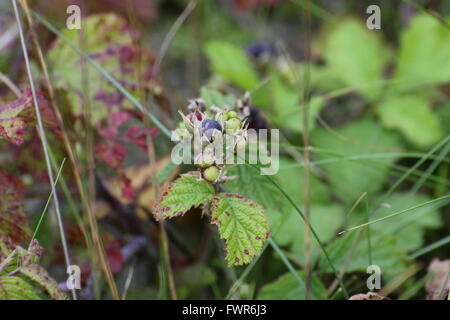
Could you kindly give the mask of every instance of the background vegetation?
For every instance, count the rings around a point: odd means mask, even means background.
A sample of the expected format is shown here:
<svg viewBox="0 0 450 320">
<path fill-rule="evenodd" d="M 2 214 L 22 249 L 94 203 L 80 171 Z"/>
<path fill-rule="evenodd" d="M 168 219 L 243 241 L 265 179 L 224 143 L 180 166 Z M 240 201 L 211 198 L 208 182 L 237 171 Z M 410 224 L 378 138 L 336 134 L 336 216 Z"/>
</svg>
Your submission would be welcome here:
<svg viewBox="0 0 450 320">
<path fill-rule="evenodd" d="M 82 267 L 80 299 L 345 299 L 352 295 L 368 293 L 366 267 L 377 264 L 382 270 L 382 288 L 377 292 L 392 299 L 447 299 L 450 285 L 449 237 L 450 62 L 450 3 L 446 1 L 306 1 L 302 0 L 146 1 L 142 0 L 67 1 L 20 1 L 19 9 L 46 136 L 66 238 L 72 264 Z M 151 214 L 160 194 L 178 174 L 190 170 L 189 166 L 174 166 L 169 159 L 172 144 L 167 136 L 180 120 L 177 110 L 186 111 L 188 98 L 202 97 L 208 104 L 230 104 L 250 91 L 253 108 L 251 120 L 255 128 L 280 128 L 280 172 L 268 180 L 247 164 L 233 169 L 240 178 L 225 185 L 226 190 L 239 193 L 263 205 L 270 224 L 271 236 L 262 254 L 247 266 L 228 268 L 224 259 L 223 243 L 208 219 L 201 219 L 201 209 L 161 224 Z M 65 257 L 46 166 L 46 160 L 37 129 L 30 86 L 12 4 L 3 0 L 0 5 L 0 275 L 0 298 L 62 298 L 55 285 L 25 271 L 27 264 L 15 269 L 19 257 L 5 262 L 17 244 L 26 249 L 34 237 L 45 250 L 41 259 L 32 260 L 60 284 L 61 291 L 67 291 Z M 66 29 L 67 5 L 78 4 L 82 9 L 82 30 Z M 381 6 L 381 30 L 366 29 L 366 8 L 373 3 Z M 310 218 L 322 249 L 298 213 Z M 349 228 L 393 214 L 391 218 L 356 229 Z M 10 276 L 21 280 L 26 296 L 16 290 Z M 36 249 L 30 246 L 27 257 L 35 257 Z"/>
</svg>

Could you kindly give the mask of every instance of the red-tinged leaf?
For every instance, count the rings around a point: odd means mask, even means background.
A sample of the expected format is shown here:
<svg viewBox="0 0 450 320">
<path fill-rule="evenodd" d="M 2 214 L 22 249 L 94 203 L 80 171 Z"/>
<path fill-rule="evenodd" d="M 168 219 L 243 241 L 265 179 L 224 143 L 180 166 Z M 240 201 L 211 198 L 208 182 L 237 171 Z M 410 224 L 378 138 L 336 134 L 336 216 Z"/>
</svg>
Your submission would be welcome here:
<svg viewBox="0 0 450 320">
<path fill-rule="evenodd" d="M 121 252 L 120 247 L 118 241 L 113 241 L 106 249 L 106 254 L 108 258 L 109 264 L 110 264 L 112 273 L 115 274 L 119 273 L 122 269 L 124 261 L 124 258 Z"/>
<path fill-rule="evenodd" d="M 15 248 L 15 247 L 14 243 L 10 237 L 5 234 L 1 233 L 0 234 L 0 261 L 3 261 L 5 257 L 9 255 Z"/>
<path fill-rule="evenodd" d="M 107 142 L 101 143 L 96 146 L 95 149 L 96 156 L 98 160 L 103 162 L 110 166 L 111 168 L 116 169 L 122 166 L 125 157 L 126 151 L 125 147 L 119 144 L 114 142 L 109 141 Z"/>
<path fill-rule="evenodd" d="M 149 134 L 152 138 L 156 137 L 159 132 L 159 128 L 153 128 L 149 129 L 144 127 L 138 126 L 130 126 L 125 133 L 125 139 L 130 142 L 145 150 L 147 150 L 147 134 Z"/>
<path fill-rule="evenodd" d="M 110 114 L 107 118 L 108 126 L 104 128 L 100 128 L 99 131 L 100 135 L 106 138 L 112 139 L 117 137 L 119 133 L 119 129 L 122 125 L 123 124 L 129 120 L 129 114 L 126 112 L 118 111 L 120 112 L 115 112 Z"/>
<path fill-rule="evenodd" d="M 238 194 L 223 193 L 213 197 L 211 204 L 211 223 L 218 226 L 220 237 L 225 239 L 226 245 L 228 266 L 239 266 L 250 263 L 256 255 L 260 254 L 263 247 L 264 243 L 269 236 L 269 225 L 262 206 Z"/>
<path fill-rule="evenodd" d="M 21 97 L 11 102 L 4 103 L 0 103 L 0 136 L 17 145 L 23 144 L 27 125 L 34 125 L 36 122 L 36 116 L 31 89 L 26 89 L 23 93 Z M 37 95 L 41 117 L 45 126 L 55 130 L 59 129 L 57 117 L 55 115 L 48 102 L 41 93 L 38 92 Z"/>
<path fill-rule="evenodd" d="M 24 188 L 20 181 L 14 177 L 0 170 L 0 233 L 1 233 L 7 236 L 15 243 L 21 243 L 29 240 L 31 233 L 23 202 L 23 196 Z"/>
<path fill-rule="evenodd" d="M 122 182 L 122 196 L 127 200 L 133 200 L 135 197 L 135 193 L 132 186 L 132 181 L 127 176 L 123 175 L 121 178 Z"/>
<path fill-rule="evenodd" d="M 139 39 L 139 32 L 135 29 L 124 19 L 115 13 L 89 15 L 83 21 L 83 38 L 81 39 L 81 34 L 67 29 L 62 31 L 64 37 L 75 43 L 83 40 L 83 49 L 86 54 L 103 68 L 113 77 L 133 96 L 140 101 L 153 89 L 153 78 L 150 82 L 150 77 L 154 58 L 150 51 L 136 44 L 135 40 Z M 92 103 L 90 119 L 93 125 L 97 125 L 113 112 L 134 109 L 133 104 L 113 85 L 97 72 L 89 72 L 88 75 L 72 71 L 80 68 L 80 56 L 60 38 L 56 38 L 47 54 L 48 59 L 52 67 L 55 87 L 67 90 L 67 98 L 70 103 L 71 112 L 77 116 L 83 115 L 83 102 L 78 93 L 82 90 L 83 82 L 88 76 L 89 84 L 89 98 Z"/>
<path fill-rule="evenodd" d="M 68 299 L 65 293 L 60 290 L 56 281 L 49 276 L 47 272 L 42 266 L 35 264 L 24 266 L 20 268 L 20 273 L 30 279 L 37 283 L 46 290 L 50 297 L 56 300 L 66 300 Z"/>
</svg>

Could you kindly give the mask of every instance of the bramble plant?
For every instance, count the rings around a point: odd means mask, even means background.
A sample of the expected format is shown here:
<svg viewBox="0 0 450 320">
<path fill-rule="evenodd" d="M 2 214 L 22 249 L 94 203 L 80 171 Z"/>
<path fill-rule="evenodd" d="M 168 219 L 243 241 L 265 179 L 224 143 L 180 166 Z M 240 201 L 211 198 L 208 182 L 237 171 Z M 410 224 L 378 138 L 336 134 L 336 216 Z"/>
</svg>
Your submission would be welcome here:
<svg viewBox="0 0 450 320">
<path fill-rule="evenodd" d="M 180 112 L 183 119 L 173 133 L 189 143 L 196 134 L 199 138 L 193 142 L 199 145 L 194 145 L 194 162 L 199 170 L 185 173 L 168 187 L 154 211 L 155 216 L 159 220 L 183 215 L 192 208 L 201 206 L 204 214 L 210 215 L 211 223 L 216 225 L 219 229 L 220 238 L 225 238 L 227 254 L 226 258 L 230 267 L 243 265 L 251 262 L 253 258 L 261 252 L 265 241 L 269 236 L 269 225 L 261 205 L 239 194 L 220 192 L 222 183 L 239 177 L 226 175 L 227 169 L 235 165 L 229 163 L 227 156 L 245 148 L 247 143 L 247 132 L 250 100 L 247 94 L 243 99 L 236 102 L 237 109 L 233 111 L 227 104 L 221 108 L 214 105 L 208 107 L 203 99 L 191 100 L 188 108 L 190 113 L 186 116 Z M 221 138 L 224 134 L 226 139 Z"/>
<path fill-rule="evenodd" d="M 51 298 L 60 300 L 67 299 L 66 295 L 60 290 L 56 281 L 49 276 L 47 272 L 39 263 L 43 250 L 36 239 L 30 240 L 31 236 L 31 232 L 23 203 L 23 187 L 18 179 L 0 170 L 0 193 L 2 196 L 0 203 L 0 300 L 38 300 Z M 26 250 L 15 244 L 29 241 L 29 248 Z"/>
</svg>

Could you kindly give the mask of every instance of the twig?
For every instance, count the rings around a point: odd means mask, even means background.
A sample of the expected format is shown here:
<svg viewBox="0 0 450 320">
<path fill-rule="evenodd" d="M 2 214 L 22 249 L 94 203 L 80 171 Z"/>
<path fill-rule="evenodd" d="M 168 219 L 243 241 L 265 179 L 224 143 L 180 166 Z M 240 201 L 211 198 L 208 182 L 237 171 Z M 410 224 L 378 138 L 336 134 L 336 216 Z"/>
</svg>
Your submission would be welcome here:
<svg viewBox="0 0 450 320">
<path fill-rule="evenodd" d="M 311 296 L 311 234 L 310 229 L 308 226 L 311 220 L 310 207 L 310 159 L 309 136 L 309 96 L 310 74 L 311 44 L 310 34 L 311 22 L 311 0 L 307 0 L 307 7 L 305 11 L 305 27 L 306 59 L 305 70 L 303 82 L 304 82 L 303 99 L 303 124 L 304 164 L 304 175 L 303 179 L 304 187 L 304 213 L 305 217 L 304 232 L 305 269 L 306 281 L 306 293 L 305 298 L 310 300 Z"/>
<path fill-rule="evenodd" d="M 25 61 L 28 76 L 31 88 L 38 125 L 38 130 L 41 140 L 46 163 L 48 175 L 51 185 L 51 191 L 54 195 L 53 200 L 57 217 L 57 220 L 60 233 L 64 256 L 67 269 L 71 264 L 68 249 L 60 208 L 58 196 L 56 192 L 56 187 L 54 183 L 54 177 L 50 160 L 48 142 L 45 133 L 41 116 L 37 97 L 28 55 L 27 47 L 25 41 L 20 17 L 17 6 L 16 0 L 12 0 L 17 23 L 19 30 L 19 34 Z M 77 295 L 75 289 L 72 289 L 72 296 L 75 301 L 77 299 Z"/>
</svg>

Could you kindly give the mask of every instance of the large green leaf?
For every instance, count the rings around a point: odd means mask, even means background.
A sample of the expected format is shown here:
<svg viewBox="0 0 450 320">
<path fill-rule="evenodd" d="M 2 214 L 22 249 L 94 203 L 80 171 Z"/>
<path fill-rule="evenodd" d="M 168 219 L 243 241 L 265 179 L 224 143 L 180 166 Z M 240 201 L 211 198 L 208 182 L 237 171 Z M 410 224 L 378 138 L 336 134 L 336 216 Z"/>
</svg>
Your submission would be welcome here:
<svg viewBox="0 0 450 320">
<path fill-rule="evenodd" d="M 26 250 L 18 246 L 6 257 L 0 260 L 0 299 L 20 299 L 33 300 L 48 297 L 59 300 L 64 300 L 68 297 L 60 290 L 56 281 L 50 277 L 46 270 L 38 264 L 43 250 L 39 245 L 36 239 L 30 242 L 30 247 Z M 42 290 L 46 291 L 48 295 L 44 295 Z"/>
<path fill-rule="evenodd" d="M 394 236 L 397 244 L 402 248 L 407 251 L 415 250 L 423 246 L 424 242 L 424 237 L 426 229 L 431 228 L 437 228 L 441 225 L 441 221 L 438 210 L 431 205 L 414 210 L 391 219 L 373 224 L 370 229 L 376 234 L 390 234 Z M 375 212 L 369 219 L 372 220 L 383 217 L 431 200 L 431 199 L 423 195 L 415 195 L 407 193 L 398 193 L 389 197 L 385 202 L 389 207 L 384 206 Z"/>
<path fill-rule="evenodd" d="M 197 207 L 202 204 L 211 200 L 211 198 L 214 194 L 214 189 L 212 185 L 202 180 L 199 180 L 191 176 L 183 176 L 174 182 L 173 182 L 166 192 L 164 192 L 161 200 L 154 210 L 155 217 L 158 219 L 173 218 L 171 217 L 182 215 L 193 207 Z"/>
<path fill-rule="evenodd" d="M 205 52 L 211 63 L 212 70 L 234 84 L 245 90 L 252 90 L 259 84 L 258 76 L 251 62 L 242 49 L 226 42 L 216 41 L 208 42 L 205 48 Z"/>
<path fill-rule="evenodd" d="M 42 266 L 36 264 L 32 264 L 20 268 L 20 273 L 30 279 L 37 283 L 40 287 L 44 288 L 50 296 L 52 298 L 56 300 L 66 300 L 67 296 L 60 290 L 56 281 L 49 276 L 47 272 Z"/>
<path fill-rule="evenodd" d="M 277 73 L 273 72 L 270 77 L 267 83 L 253 93 L 254 101 L 255 105 L 260 106 L 268 116 L 269 120 L 274 127 L 285 128 L 298 133 L 303 131 L 303 119 L 304 107 L 302 93 L 302 88 L 298 88 L 294 85 L 290 84 Z M 316 96 L 311 98 L 308 104 L 308 127 L 311 131 L 315 126 L 315 121 L 320 111 L 325 105 L 325 101 L 321 96 Z"/>
<path fill-rule="evenodd" d="M 258 295 L 258 299 L 263 300 L 300 300 L 306 298 L 306 293 L 304 287 L 300 286 L 297 280 L 292 273 L 288 273 L 283 275 L 276 280 L 263 286 L 260 291 Z M 312 299 L 317 300 L 322 299 L 326 299 L 327 295 L 326 289 L 319 279 L 313 275 L 311 286 Z M 298 273 L 300 277 L 304 278 L 304 273 L 299 271 Z"/>
<path fill-rule="evenodd" d="M 326 249 L 336 269 L 343 269 L 347 272 L 361 271 L 365 272 L 370 263 L 367 236 L 367 229 L 361 232 L 353 231 L 349 234 L 345 234 L 328 245 Z M 371 254 L 372 256 L 371 263 L 380 267 L 383 274 L 395 274 L 405 268 L 409 262 L 404 251 L 397 245 L 395 237 L 390 235 L 379 235 L 371 231 Z M 325 257 L 321 255 L 319 261 L 319 268 L 321 271 L 332 272 L 329 264 Z"/>
<path fill-rule="evenodd" d="M 295 132 L 302 132 L 304 125 L 303 123 L 304 105 L 305 104 L 301 103 L 302 99 L 301 92 L 297 89 L 293 87 L 290 87 L 279 79 L 274 78 L 272 88 L 273 105 L 276 111 L 276 115 L 272 121 L 276 126 L 294 131 Z M 312 97 L 308 104 L 308 125 L 309 131 L 315 127 L 315 120 L 320 111 L 325 105 L 325 100 L 320 97 Z"/>
<path fill-rule="evenodd" d="M 313 146 L 324 150 L 317 155 L 320 160 L 324 160 L 328 158 L 337 158 L 368 154 L 388 152 L 394 152 L 399 149 L 398 140 L 395 134 L 386 131 L 380 126 L 373 121 L 363 120 L 342 127 L 336 130 L 339 135 L 339 137 L 323 129 L 313 132 L 312 137 L 312 142 Z M 364 192 L 368 192 L 369 197 L 375 195 L 381 188 L 389 171 L 389 165 L 395 161 L 395 158 L 380 158 L 362 161 L 358 160 L 351 161 L 347 159 L 344 161 L 335 161 L 319 165 L 326 174 L 333 188 L 333 191 L 345 202 L 352 205 Z"/>
<path fill-rule="evenodd" d="M 450 64 L 447 62 L 450 55 L 450 29 L 433 16 L 424 13 L 415 16 L 411 21 L 408 29 L 402 33 L 399 56 L 395 74 L 395 78 L 400 78 L 408 81 L 413 84 L 422 82 L 427 83 L 446 83 L 450 81 Z"/>
<path fill-rule="evenodd" d="M 304 168 L 297 161 L 282 157 L 280 159 L 280 166 L 279 171 L 275 177 L 277 178 L 285 192 L 301 207 L 303 206 L 304 192 Z M 330 198 L 330 194 L 326 186 L 317 178 L 312 173 L 310 176 L 310 202 L 316 204 L 324 204 L 329 202 Z"/>
<path fill-rule="evenodd" d="M 274 238 L 280 246 L 289 246 L 291 251 L 299 262 L 304 262 L 304 222 L 295 210 L 291 210 L 283 221 L 280 227 L 274 235 Z M 310 209 L 311 223 L 322 243 L 325 243 L 335 236 L 343 221 L 344 213 L 341 207 L 336 205 L 313 205 Z M 316 240 L 311 237 L 311 249 L 313 260 L 322 252 Z"/>
<path fill-rule="evenodd" d="M 114 14 L 98 14 L 83 18 L 83 31 L 64 29 L 63 36 L 77 45 L 129 91 L 133 95 L 140 101 L 139 83 L 143 83 L 146 89 L 151 89 L 149 79 L 151 65 L 153 61 L 151 54 L 135 45 L 137 31 L 132 29 L 122 18 Z M 53 85 L 57 88 L 67 89 L 67 97 L 71 103 L 72 111 L 76 116 L 83 113 L 84 103 L 83 98 L 84 86 L 88 84 L 89 100 L 91 107 L 91 120 L 95 125 L 109 114 L 122 108 L 132 108 L 131 102 L 100 74 L 91 70 L 87 73 L 82 70 L 83 62 L 79 54 L 63 41 L 57 38 L 53 44 L 47 55 L 53 76 Z"/>
<path fill-rule="evenodd" d="M 239 193 L 249 198 L 262 205 L 267 210 L 273 210 L 281 208 L 282 201 L 278 189 L 268 180 L 266 176 L 261 175 L 260 170 L 247 164 L 243 164 L 232 168 L 227 171 L 227 175 L 232 176 L 236 175 L 239 178 L 228 181 L 226 185 L 227 190 L 235 193 Z"/>
<path fill-rule="evenodd" d="M 259 254 L 267 237 L 269 236 L 269 227 L 268 222 L 263 210 L 262 206 L 238 194 L 223 193 L 213 197 L 211 208 L 212 223 L 218 226 L 220 237 L 226 240 L 227 261 L 229 266 L 238 266 L 250 263 L 255 255 Z"/>
<path fill-rule="evenodd" d="M 31 282 L 21 276 L 11 276 L 7 277 L 0 277 L 0 300 L 42 300 L 41 296 L 39 295 Z"/>
<path fill-rule="evenodd" d="M 347 19 L 333 25 L 321 46 L 322 52 L 330 69 L 332 69 L 337 77 L 341 79 L 342 84 L 348 87 L 359 86 L 383 79 L 383 72 L 390 55 L 388 50 L 383 44 L 379 37 L 379 33 L 368 30 L 367 27 L 360 22 L 353 19 Z M 370 100 L 378 98 L 381 92 L 381 87 L 373 87 L 358 90 L 361 94 Z"/>
<path fill-rule="evenodd" d="M 423 97 L 411 95 L 403 95 L 401 96 L 389 96 L 379 105 L 377 110 L 383 123 L 386 127 L 400 130 L 407 139 L 421 147 L 426 147 L 431 145 L 440 139 L 443 135 L 443 131 L 440 125 L 439 119 L 437 114 L 433 113 L 429 100 Z"/>
</svg>

